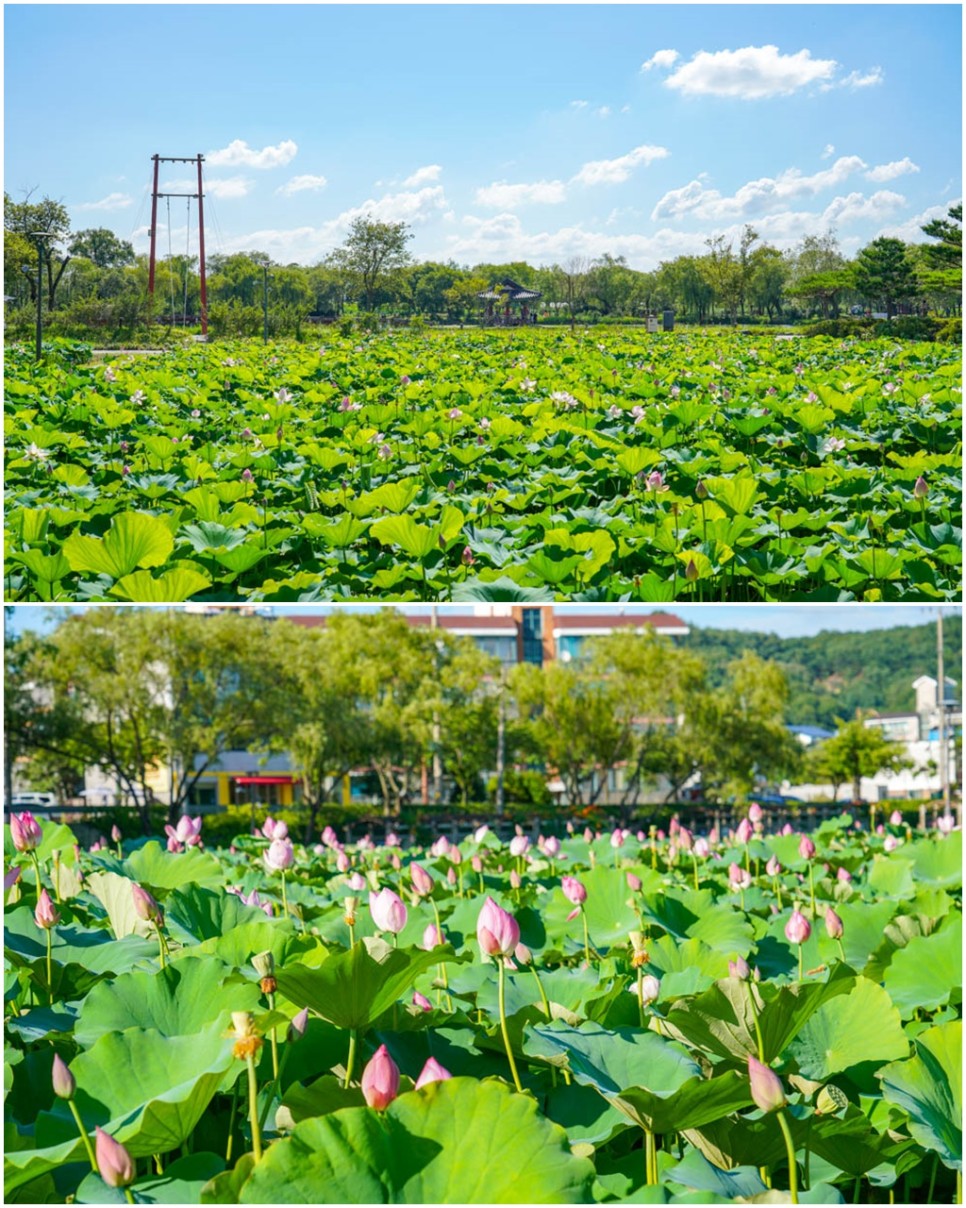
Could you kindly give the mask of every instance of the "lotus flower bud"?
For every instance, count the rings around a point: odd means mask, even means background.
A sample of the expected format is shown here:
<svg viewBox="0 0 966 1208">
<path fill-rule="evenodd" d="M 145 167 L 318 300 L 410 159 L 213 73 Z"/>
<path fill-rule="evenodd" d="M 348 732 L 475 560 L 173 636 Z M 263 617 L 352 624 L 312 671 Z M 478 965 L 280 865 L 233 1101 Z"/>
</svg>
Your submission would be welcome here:
<svg viewBox="0 0 966 1208">
<path fill-rule="evenodd" d="M 700 573 L 697 565 L 692 557 L 689 557 L 685 570 L 685 577 L 688 582 L 695 582 L 699 577 Z"/>
<path fill-rule="evenodd" d="M 505 957 L 511 954 L 520 940 L 520 930 L 516 919 L 506 911 L 499 907 L 491 897 L 487 897 L 477 919 L 477 937 L 482 951 L 491 956 L 501 955 Z"/>
<path fill-rule="evenodd" d="M 750 969 L 745 959 L 738 955 L 735 960 L 728 962 L 728 966 L 729 976 L 745 981 L 749 980 L 750 974 Z"/>
<path fill-rule="evenodd" d="M 399 837 L 395 831 L 390 830 L 386 835 L 384 846 L 389 847 L 398 847 L 400 843 Z"/>
<path fill-rule="evenodd" d="M 305 1007 L 297 1013 L 290 1022 L 287 1031 L 287 1041 L 290 1043 L 295 1043 L 303 1037 L 307 1028 L 309 1013 L 308 1007 Z"/>
<path fill-rule="evenodd" d="M 717 826 L 713 826 L 709 832 L 708 839 L 709 846 L 716 846 L 720 841 L 720 834 Z"/>
<path fill-rule="evenodd" d="M 475 830 L 473 836 L 473 841 L 479 845 L 489 832 L 489 827 L 486 825 L 482 825 Z"/>
<path fill-rule="evenodd" d="M 436 840 L 430 849 L 430 853 L 434 858 L 438 858 L 447 852 L 449 845 L 449 841 L 444 835 L 440 835 Z"/>
<path fill-rule="evenodd" d="M 631 872 L 626 872 L 626 882 L 629 888 L 635 893 L 640 891 L 642 887 L 642 883 L 641 879 Z"/>
<path fill-rule="evenodd" d="M 53 1059 L 52 1074 L 52 1082 L 54 1093 L 57 1097 L 69 1100 L 73 1098 L 76 1087 L 76 1080 L 66 1064 L 56 1052 Z"/>
<path fill-rule="evenodd" d="M 412 1000 L 414 1005 L 420 1009 L 427 1012 L 432 1010 L 432 1005 L 430 1001 L 418 991 L 414 991 Z"/>
<path fill-rule="evenodd" d="M 955 828 L 955 820 L 952 814 L 942 814 L 936 821 L 936 828 L 944 835 L 950 834 Z"/>
<path fill-rule="evenodd" d="M 825 925 L 828 936 L 833 939 L 840 939 L 844 933 L 844 926 L 840 917 L 831 907 L 827 907 L 825 914 Z"/>
<path fill-rule="evenodd" d="M 747 844 L 751 838 L 753 833 L 753 828 L 751 822 L 746 818 L 740 821 L 736 830 L 735 835 L 736 841 L 742 844 Z"/>
<path fill-rule="evenodd" d="M 20 852 L 32 851 L 38 846 L 42 837 L 42 831 L 36 820 L 28 810 L 18 815 L 12 814 L 10 818 L 10 826 L 12 842 L 16 850 Z"/>
<path fill-rule="evenodd" d="M 757 803 L 753 802 L 749 807 L 748 812 L 748 819 L 753 825 L 761 822 L 763 818 L 763 811 L 761 806 Z"/>
<path fill-rule="evenodd" d="M 366 888 L 367 884 L 366 880 L 359 871 L 355 871 L 347 879 L 347 886 L 355 892 L 360 892 Z"/>
<path fill-rule="evenodd" d="M 278 837 L 278 826 L 283 824 L 277 824 L 275 834 L 268 849 L 264 855 L 264 861 L 267 868 L 272 871 L 283 871 L 291 867 L 294 862 L 294 849 L 290 839 Z"/>
<path fill-rule="evenodd" d="M 414 1085 L 414 1089 L 418 1090 L 431 1083 L 452 1079 L 451 1073 L 431 1056 L 426 1062 Z"/>
<path fill-rule="evenodd" d="M 521 886 L 521 879 L 519 873 L 516 869 L 511 869 L 509 876 L 509 882 L 512 889 L 519 889 Z"/>
<path fill-rule="evenodd" d="M 414 891 L 419 897 L 426 896 L 432 893 L 434 882 L 432 877 L 423 867 L 414 862 L 410 867 L 410 874 Z"/>
<path fill-rule="evenodd" d="M 796 945 L 804 944 L 811 936 L 811 926 L 808 920 L 796 907 L 785 926 L 785 935 L 789 942 Z"/>
<path fill-rule="evenodd" d="M 790 823 L 785 823 L 780 833 L 784 836 L 790 835 L 793 833 L 793 829 Z"/>
<path fill-rule="evenodd" d="M 903 816 L 900 810 L 894 810 L 891 814 L 889 820 L 890 824 L 896 826 L 900 826 L 903 820 Z"/>
<path fill-rule="evenodd" d="M 640 985 L 641 1001 L 643 1005 L 648 1005 L 657 1000 L 660 995 L 660 983 L 658 978 L 653 975 L 647 974 L 641 980 Z"/>
<path fill-rule="evenodd" d="M 61 917 L 46 889 L 42 888 L 35 908 L 34 917 L 36 925 L 45 930 L 50 930 L 59 922 Z"/>
<path fill-rule="evenodd" d="M 271 977 L 274 975 L 275 967 L 273 954 L 269 951 L 264 951 L 253 956 L 251 960 L 252 965 L 261 978 Z"/>
<path fill-rule="evenodd" d="M 766 864 L 766 871 L 768 875 L 774 877 L 780 874 L 782 867 L 776 856 L 772 854 Z"/>
<path fill-rule="evenodd" d="M 615 850 L 620 848 L 625 843 L 625 836 L 623 832 L 620 828 L 615 828 L 610 837 L 610 844 Z"/>
<path fill-rule="evenodd" d="M 594 833 L 590 827 L 585 827 L 583 834 L 583 838 L 585 842 L 590 843 L 594 840 Z"/>
<path fill-rule="evenodd" d="M 530 844 L 528 837 L 521 835 L 515 835 L 511 841 L 509 846 L 510 854 L 515 857 L 523 856 L 528 851 Z"/>
<path fill-rule="evenodd" d="M 760 1110 L 766 1113 L 779 1110 L 787 1103 L 780 1078 L 768 1067 L 749 1055 L 748 1062 L 751 1096 Z"/>
<path fill-rule="evenodd" d="M 703 859 L 707 857 L 710 853 L 710 849 L 708 841 L 704 837 L 699 837 L 694 841 L 693 850 L 693 854 L 697 857 Z"/>
<path fill-rule="evenodd" d="M 115 823 L 112 827 L 111 834 L 112 841 L 116 844 L 120 842 L 122 838 L 122 833 L 117 825 Z"/>
<path fill-rule="evenodd" d="M 916 480 L 914 485 L 913 492 L 915 498 L 920 500 L 925 498 L 928 494 L 928 485 L 922 474 Z"/>
<path fill-rule="evenodd" d="M 810 860 L 815 856 L 816 848 L 814 843 L 807 835 L 803 835 L 799 843 L 799 853 L 802 858 L 806 860 Z"/>
<path fill-rule="evenodd" d="M 104 1182 L 112 1188 L 123 1188 L 128 1186 L 135 1180 L 135 1170 L 134 1163 L 126 1148 L 99 1127 L 96 1127 L 95 1154 L 99 1172 Z"/>
<path fill-rule="evenodd" d="M 841 866 L 837 869 L 836 876 L 839 881 L 846 884 L 850 882 L 852 878 L 851 873 L 843 866 Z"/>
<path fill-rule="evenodd" d="M 517 963 L 522 967 L 527 967 L 532 964 L 533 960 L 532 952 L 526 945 L 519 943 L 514 950 L 514 956 Z"/>
<path fill-rule="evenodd" d="M 378 929 L 398 934 L 406 924 L 408 914 L 407 909 L 400 897 L 387 887 L 376 894 L 370 893 L 369 905 L 372 917 Z"/>
<path fill-rule="evenodd" d="M 474 872 L 481 873 L 483 868 L 483 864 L 481 858 L 477 855 L 472 855 L 470 863 Z"/>
<path fill-rule="evenodd" d="M 384 1110 L 398 1095 L 400 1075 L 398 1068 L 383 1043 L 377 1050 L 364 1069 L 361 1079 L 361 1090 L 368 1106 L 377 1110 Z"/>
<path fill-rule="evenodd" d="M 336 857 L 336 865 L 337 871 L 344 874 L 348 872 L 350 867 L 350 860 L 347 854 L 343 851 L 339 851 Z"/>
<path fill-rule="evenodd" d="M 692 850 L 693 846 L 693 837 L 691 831 L 684 827 L 680 827 L 678 831 L 677 840 L 677 844 L 680 849 L 688 852 Z"/>
<path fill-rule="evenodd" d="M 402 866 L 401 858 L 397 852 L 393 852 L 390 861 L 392 868 L 397 871 L 401 870 Z"/>
<path fill-rule="evenodd" d="M 270 815 L 265 820 L 261 829 L 261 832 L 264 837 L 270 840 L 274 837 L 275 821 Z"/>
<path fill-rule="evenodd" d="M 433 923 L 427 926 L 423 934 L 421 947 L 425 950 L 429 951 L 436 947 L 443 945 L 445 941 L 442 933 L 436 925 Z"/>
<path fill-rule="evenodd" d="M 899 841 L 893 834 L 885 837 L 883 844 L 883 850 L 886 852 L 890 852 L 896 849 L 899 845 Z"/>
<path fill-rule="evenodd" d="M 132 883 L 131 890 L 134 907 L 139 918 L 153 923 L 159 927 L 163 921 L 163 913 L 160 906 L 151 894 L 136 883 Z"/>
<path fill-rule="evenodd" d="M 555 836 L 551 836 L 546 839 L 544 846 L 544 850 L 547 855 L 552 858 L 559 854 L 560 848 L 560 841 Z"/>
<path fill-rule="evenodd" d="M 447 871 L 447 881 L 450 886 L 456 885 L 457 881 L 457 875 L 454 868 L 450 867 Z"/>
<path fill-rule="evenodd" d="M 579 906 L 586 901 L 587 893 L 586 889 L 582 883 L 574 877 L 564 876 L 561 882 L 561 887 L 565 897 L 572 903 Z"/>
<path fill-rule="evenodd" d="M 702 501 L 708 497 L 709 493 L 706 485 L 703 480 L 699 480 L 696 485 L 695 490 L 695 494 L 698 499 Z"/>
<path fill-rule="evenodd" d="M 729 866 L 729 881 L 732 892 L 737 892 L 749 887 L 751 883 L 751 878 L 747 871 L 736 863 L 732 862 Z"/>
</svg>

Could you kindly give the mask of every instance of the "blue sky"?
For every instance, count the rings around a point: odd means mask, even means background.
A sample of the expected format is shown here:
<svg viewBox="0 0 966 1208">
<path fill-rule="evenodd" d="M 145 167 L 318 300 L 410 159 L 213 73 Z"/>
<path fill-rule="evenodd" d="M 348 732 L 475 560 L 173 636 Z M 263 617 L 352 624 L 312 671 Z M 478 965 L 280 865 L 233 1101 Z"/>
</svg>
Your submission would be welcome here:
<svg viewBox="0 0 966 1208">
<path fill-rule="evenodd" d="M 708 234 L 736 237 L 746 222 L 781 248 L 833 226 L 849 255 L 881 232 L 917 240 L 920 224 L 961 197 L 961 10 L 959 5 L 169 5 L 9 5 L 5 6 L 5 188 L 17 199 L 30 187 L 67 203 L 74 229 L 105 225 L 146 251 L 150 156 L 206 154 L 208 252 L 260 249 L 282 262 L 314 263 L 342 241 L 352 216 L 363 213 L 412 223 L 414 255 L 469 264 L 520 258 L 543 264 L 611 253 L 644 270 L 678 254 L 703 251 Z M 172 202 L 172 250 L 198 250 L 194 233 L 187 242 L 185 202 Z M 187 174 L 174 166 L 161 177 L 174 190 Z M 158 221 L 162 252 L 167 250 L 166 206 Z"/>
<path fill-rule="evenodd" d="M 934 624 L 939 610 L 935 606 L 858 604 L 788 605 L 685 605 L 666 606 L 593 606 L 593 612 L 614 613 L 619 611 L 638 612 L 644 615 L 659 610 L 671 612 L 691 626 L 775 633 L 782 637 L 813 636 L 825 630 L 858 631 L 911 625 Z M 56 610 L 34 605 L 11 607 L 6 614 L 13 633 L 26 631 L 46 632 L 54 625 L 56 617 L 71 611 L 83 611 L 92 606 L 74 606 Z M 331 606 L 277 606 L 271 609 L 273 615 L 312 612 L 328 613 L 334 610 Z M 473 612 L 472 606 L 439 605 L 439 612 L 450 611 L 464 614 Z M 557 611 L 584 613 L 588 612 L 588 605 L 555 605 Z M 429 613 L 431 605 L 400 606 L 404 612 Z M 962 615 L 959 606 L 941 606 L 944 618 Z M 376 612 L 382 605 L 345 606 L 354 611 Z"/>
</svg>

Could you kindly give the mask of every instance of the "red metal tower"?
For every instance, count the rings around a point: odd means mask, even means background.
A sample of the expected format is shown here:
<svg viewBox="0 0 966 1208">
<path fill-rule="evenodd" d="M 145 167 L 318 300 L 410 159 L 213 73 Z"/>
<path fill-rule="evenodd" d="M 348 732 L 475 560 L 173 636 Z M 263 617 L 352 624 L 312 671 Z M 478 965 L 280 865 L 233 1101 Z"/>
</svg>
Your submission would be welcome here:
<svg viewBox="0 0 966 1208">
<path fill-rule="evenodd" d="M 178 197 L 197 198 L 198 205 L 201 332 L 203 337 L 207 337 L 207 303 L 203 203 L 202 165 L 204 158 L 200 153 L 194 157 L 165 157 L 155 154 L 152 158 L 154 166 L 153 173 L 152 205 L 150 234 L 149 277 L 148 285 L 149 297 L 153 300 L 155 281 L 157 217 L 157 202 L 160 197 Z M 161 162 L 178 163 L 189 163 L 197 165 L 197 192 L 189 193 L 159 192 L 159 166 Z"/>
</svg>

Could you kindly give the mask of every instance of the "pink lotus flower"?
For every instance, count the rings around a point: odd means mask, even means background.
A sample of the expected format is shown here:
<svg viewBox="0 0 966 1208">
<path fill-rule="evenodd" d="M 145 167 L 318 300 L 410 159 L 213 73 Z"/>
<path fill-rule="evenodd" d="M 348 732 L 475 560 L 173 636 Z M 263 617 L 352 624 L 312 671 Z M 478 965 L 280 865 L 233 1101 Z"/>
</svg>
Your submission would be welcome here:
<svg viewBox="0 0 966 1208">
<path fill-rule="evenodd" d="M 425 950 L 429 951 L 436 947 L 441 946 L 446 942 L 442 933 L 435 923 L 430 923 L 423 932 L 422 942 L 420 946 Z"/>
<path fill-rule="evenodd" d="M 748 819 L 753 825 L 761 822 L 763 818 L 763 811 L 761 806 L 757 803 L 752 803 L 748 810 Z"/>
<path fill-rule="evenodd" d="M 886 852 L 890 852 L 896 849 L 899 845 L 899 840 L 894 835 L 889 835 L 884 839 L 883 846 L 883 850 Z"/>
<path fill-rule="evenodd" d="M 171 833 L 166 842 L 166 850 L 170 853 L 182 853 L 185 847 L 175 834 Z M 166 828 L 170 831 L 171 827 Z"/>
<path fill-rule="evenodd" d="M 263 857 L 266 867 L 271 871 L 283 871 L 291 867 L 294 862 L 294 849 L 290 839 L 274 837 Z"/>
<path fill-rule="evenodd" d="M 766 1113 L 778 1110 L 785 1106 L 786 1102 L 780 1078 L 768 1067 L 749 1055 L 748 1063 L 751 1096 L 760 1110 Z"/>
<path fill-rule="evenodd" d="M 435 858 L 445 855 L 449 845 L 449 841 L 444 835 L 440 835 L 434 842 L 430 849 L 430 855 Z"/>
<path fill-rule="evenodd" d="M 474 831 L 473 838 L 474 842 L 478 844 L 489 834 L 489 829 L 487 825 L 482 825 Z"/>
<path fill-rule="evenodd" d="M 798 849 L 801 857 L 806 860 L 810 860 L 815 856 L 816 850 L 815 844 L 806 834 L 801 837 Z"/>
<path fill-rule="evenodd" d="M 850 882 L 852 878 L 851 874 L 847 869 L 841 866 L 837 869 L 836 876 L 839 881 L 846 884 Z"/>
<path fill-rule="evenodd" d="M 40 928 L 49 930 L 56 926 L 61 917 L 46 889 L 42 887 L 34 913 L 35 924 Z"/>
<path fill-rule="evenodd" d="M 626 872 L 626 882 L 629 888 L 635 893 L 640 891 L 642 887 L 642 883 L 641 879 L 631 872 Z"/>
<path fill-rule="evenodd" d="M 126 1148 L 98 1126 L 96 1130 L 95 1154 L 99 1172 L 105 1183 L 112 1188 L 127 1187 L 135 1180 L 135 1169 L 133 1161 Z"/>
<path fill-rule="evenodd" d="M 895 810 L 891 813 L 889 821 L 892 826 L 900 826 L 903 820 L 903 816 L 900 810 Z"/>
<path fill-rule="evenodd" d="M 410 872 L 414 891 L 419 897 L 431 895 L 434 883 L 432 876 L 418 864 L 414 863 L 410 867 Z"/>
<path fill-rule="evenodd" d="M 657 1000 L 660 995 L 660 983 L 657 977 L 649 974 L 644 976 L 641 980 L 640 985 L 640 995 L 642 1004 L 647 1005 Z M 636 993 L 638 989 L 637 985 L 631 986 L 632 992 Z"/>
<path fill-rule="evenodd" d="M 37 821 L 28 810 L 18 815 L 12 814 L 10 818 L 10 826 L 12 842 L 16 850 L 20 852 L 33 851 L 39 844 L 42 837 L 42 831 Z"/>
<path fill-rule="evenodd" d="M 750 975 L 750 969 L 744 957 L 738 956 L 735 961 L 729 961 L 728 966 L 729 976 L 745 981 L 749 979 Z"/>
<path fill-rule="evenodd" d="M 432 1009 L 432 1004 L 426 997 L 417 991 L 414 991 L 412 1000 L 414 1005 L 426 1012 L 431 1011 Z"/>
<path fill-rule="evenodd" d="M 586 902 L 587 892 L 585 886 L 576 878 L 568 876 L 563 876 L 561 883 L 561 887 L 565 897 L 573 904 L 579 906 Z"/>
<path fill-rule="evenodd" d="M 400 846 L 400 842 L 399 837 L 395 831 L 389 831 L 386 836 L 384 846 L 387 847 L 396 847 Z"/>
<path fill-rule="evenodd" d="M 625 839 L 625 833 L 619 828 L 615 828 L 610 837 L 610 844 L 615 850 L 623 846 Z"/>
<path fill-rule="evenodd" d="M 559 854 L 560 848 L 560 841 L 556 837 L 550 836 L 544 841 L 543 850 L 548 857 L 552 858 Z"/>
<path fill-rule="evenodd" d="M 781 872 L 782 867 L 776 856 L 772 854 L 766 864 L 766 873 L 770 876 L 775 877 Z"/>
<path fill-rule="evenodd" d="M 201 844 L 200 833 L 202 825 L 202 818 L 191 819 L 188 815 L 183 815 L 179 820 L 176 829 L 167 824 L 164 831 L 169 837 L 169 850 L 181 850 L 171 848 L 170 840 L 174 839 L 180 844 L 185 844 L 189 846 L 197 846 Z"/>
<path fill-rule="evenodd" d="M 795 907 L 784 929 L 786 937 L 790 943 L 797 945 L 805 943 L 811 935 L 811 926 L 808 919 Z"/>
<path fill-rule="evenodd" d="M 747 844 L 753 835 L 753 828 L 751 822 L 746 818 L 740 821 L 735 833 L 735 838 L 738 843 Z"/>
<path fill-rule="evenodd" d="M 116 824 L 112 826 L 111 835 L 112 840 L 115 844 L 121 841 L 122 837 L 122 833 L 119 827 Z"/>
<path fill-rule="evenodd" d="M 418 1090 L 431 1083 L 452 1079 L 451 1073 L 431 1056 L 426 1062 L 414 1085 L 414 1089 Z"/>
<path fill-rule="evenodd" d="M 477 924 L 477 937 L 482 951 L 491 956 L 501 955 L 505 957 L 510 956 L 520 940 L 520 928 L 514 916 L 499 907 L 491 897 L 487 897 L 478 917 Z"/>
<path fill-rule="evenodd" d="M 707 857 L 710 853 L 710 849 L 708 841 L 704 837 L 699 837 L 694 841 L 693 852 L 695 856 L 702 859 Z"/>
<path fill-rule="evenodd" d="M 955 820 L 952 814 L 945 814 L 936 819 L 936 828 L 944 835 L 950 834 L 955 828 Z"/>
<path fill-rule="evenodd" d="M 825 924 L 827 933 L 831 939 L 840 939 L 844 933 L 844 926 L 842 920 L 832 908 L 828 907 L 825 913 Z"/>
<path fill-rule="evenodd" d="M 139 918 L 154 923 L 159 926 L 163 920 L 163 912 L 155 898 L 146 890 L 136 883 L 132 883 L 131 890 L 134 907 Z"/>
<path fill-rule="evenodd" d="M 357 871 L 351 874 L 347 879 L 346 883 L 349 888 L 355 892 L 360 892 L 366 888 L 367 882 L 362 874 Z"/>
<path fill-rule="evenodd" d="M 529 838 L 524 835 L 515 835 L 510 842 L 509 848 L 511 856 L 517 857 L 525 855 L 529 848 L 530 844 Z"/>
<path fill-rule="evenodd" d="M 377 894 L 370 892 L 369 906 L 372 917 L 378 929 L 396 934 L 402 930 L 406 923 L 408 914 L 406 906 L 398 895 L 386 886 Z"/>
<path fill-rule="evenodd" d="M 331 847 L 337 843 L 337 835 L 331 826 L 327 825 L 323 830 L 321 836 L 322 841 L 327 847 Z"/>
<path fill-rule="evenodd" d="M 76 1081 L 66 1064 L 59 1055 L 55 1053 L 52 1068 L 52 1084 L 54 1093 L 57 1097 L 69 1100 L 73 1098 L 76 1087 Z"/>
<path fill-rule="evenodd" d="M 729 866 L 729 882 L 732 892 L 737 892 L 748 888 L 751 884 L 751 878 L 748 872 L 736 863 L 732 862 Z"/>
<path fill-rule="evenodd" d="M 377 1050 L 364 1069 L 360 1084 L 363 1095 L 368 1106 L 377 1110 L 384 1110 L 398 1095 L 400 1076 L 398 1068 L 383 1043 Z"/>
</svg>

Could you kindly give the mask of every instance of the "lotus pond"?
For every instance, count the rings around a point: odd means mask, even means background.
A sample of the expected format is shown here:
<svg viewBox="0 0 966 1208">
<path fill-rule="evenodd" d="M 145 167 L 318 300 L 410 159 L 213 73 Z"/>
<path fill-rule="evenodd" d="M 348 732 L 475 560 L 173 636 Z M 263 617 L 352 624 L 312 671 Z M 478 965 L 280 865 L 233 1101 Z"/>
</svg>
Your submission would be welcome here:
<svg viewBox="0 0 966 1208">
<path fill-rule="evenodd" d="M 357 342 L 326 331 L 324 347 L 226 344 L 98 364 L 55 351 L 38 367 L 24 349 L 9 350 L 6 368 L 7 600 L 262 601 L 351 599 L 816 600 L 958 600 L 961 581 L 961 357 L 953 346 L 714 333 L 653 335 L 602 329 L 573 335 L 559 330 L 380 334 Z"/>
<path fill-rule="evenodd" d="M 392 833 L 344 847 L 328 827 L 320 843 L 302 846 L 273 821 L 223 850 L 204 850 L 197 819 L 171 828 L 168 843 L 114 837 L 82 852 L 68 826 L 15 817 L 5 839 L 5 1185 L 7 1202 L 142 1203 L 526 1203 L 949 1202 L 961 1189 L 961 835 L 957 830 L 910 831 L 897 819 L 877 833 L 862 832 L 844 815 L 810 835 L 770 834 L 754 813 L 732 835 L 569 833 L 532 842 L 520 833 L 506 846 L 484 827 L 458 846 L 441 837 L 428 849 L 408 847 Z"/>
</svg>

